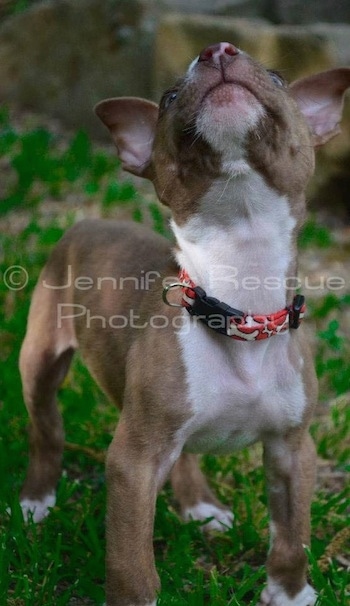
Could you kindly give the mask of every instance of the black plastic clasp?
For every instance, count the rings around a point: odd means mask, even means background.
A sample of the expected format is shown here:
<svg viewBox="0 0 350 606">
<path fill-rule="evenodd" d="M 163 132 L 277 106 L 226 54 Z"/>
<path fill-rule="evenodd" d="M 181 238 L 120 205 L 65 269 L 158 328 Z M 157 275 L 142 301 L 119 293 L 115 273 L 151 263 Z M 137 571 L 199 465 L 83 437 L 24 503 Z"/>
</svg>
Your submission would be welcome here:
<svg viewBox="0 0 350 606">
<path fill-rule="evenodd" d="M 238 323 L 243 319 L 245 315 L 242 311 L 235 309 L 213 297 L 208 297 L 205 291 L 200 287 L 193 287 L 192 291 L 196 294 L 192 304 L 186 307 L 186 308 L 190 315 L 200 317 L 198 318 L 211 328 L 222 334 L 227 335 L 227 331 L 229 323 L 227 319 L 233 319 Z"/>
<path fill-rule="evenodd" d="M 303 307 L 305 303 L 305 297 L 299 294 L 294 297 L 292 305 L 289 312 L 289 327 L 292 329 L 297 329 L 300 324 L 300 314 Z"/>
</svg>

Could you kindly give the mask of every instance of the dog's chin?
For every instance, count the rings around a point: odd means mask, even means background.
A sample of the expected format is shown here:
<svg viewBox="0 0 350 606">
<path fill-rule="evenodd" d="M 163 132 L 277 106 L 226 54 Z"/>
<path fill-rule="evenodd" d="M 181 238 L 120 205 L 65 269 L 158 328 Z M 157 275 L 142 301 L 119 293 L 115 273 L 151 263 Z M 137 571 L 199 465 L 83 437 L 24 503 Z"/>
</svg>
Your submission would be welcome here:
<svg viewBox="0 0 350 606">
<path fill-rule="evenodd" d="M 196 125 L 197 132 L 209 141 L 223 136 L 242 139 L 250 130 L 256 126 L 263 116 L 265 112 L 264 108 L 254 95 L 247 89 L 240 85 L 225 83 L 212 89 L 203 99 L 198 115 Z"/>
</svg>

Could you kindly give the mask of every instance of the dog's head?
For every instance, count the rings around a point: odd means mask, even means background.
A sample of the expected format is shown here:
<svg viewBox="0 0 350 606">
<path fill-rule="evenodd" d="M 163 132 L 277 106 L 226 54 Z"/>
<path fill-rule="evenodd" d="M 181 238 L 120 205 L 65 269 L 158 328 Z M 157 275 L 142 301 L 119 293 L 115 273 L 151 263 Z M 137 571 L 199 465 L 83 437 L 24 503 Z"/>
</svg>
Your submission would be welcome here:
<svg viewBox="0 0 350 606">
<path fill-rule="evenodd" d="M 183 217 L 194 211 L 197 201 L 202 198 L 216 179 L 244 178 L 252 170 L 257 171 L 268 185 L 291 199 L 300 199 L 314 168 L 314 147 L 321 145 L 339 132 L 344 92 L 350 85 L 350 68 L 341 68 L 327 71 L 296 81 L 289 86 L 280 74 L 265 68 L 246 54 L 229 43 L 220 43 L 204 49 L 189 67 L 185 75 L 164 93 L 159 105 L 146 100 L 130 97 L 110 99 L 100 102 L 95 109 L 98 116 L 109 129 L 116 144 L 123 168 L 132 173 L 152 180 L 160 200 L 171 207 L 174 214 Z"/>
</svg>

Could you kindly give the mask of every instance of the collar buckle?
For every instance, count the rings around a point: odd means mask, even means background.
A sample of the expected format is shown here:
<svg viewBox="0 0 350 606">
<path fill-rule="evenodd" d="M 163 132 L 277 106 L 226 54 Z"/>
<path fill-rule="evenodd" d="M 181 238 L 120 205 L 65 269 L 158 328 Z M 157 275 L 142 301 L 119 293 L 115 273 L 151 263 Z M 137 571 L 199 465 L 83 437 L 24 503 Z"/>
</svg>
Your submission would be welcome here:
<svg viewBox="0 0 350 606">
<path fill-rule="evenodd" d="M 289 309 L 289 327 L 292 329 L 296 329 L 299 327 L 301 319 L 302 319 L 302 315 L 305 309 L 305 296 L 298 294 L 294 298 L 292 304 Z"/>
<path fill-rule="evenodd" d="M 186 306 L 190 315 L 198 316 L 207 324 L 215 319 L 215 317 L 222 322 L 223 319 L 227 320 L 234 321 L 238 324 L 242 322 L 245 315 L 245 313 L 241 311 L 231 307 L 227 304 L 213 297 L 207 296 L 206 292 L 200 287 L 197 286 L 190 289 L 196 294 L 192 305 Z M 215 329 L 226 334 L 227 330 L 226 328 L 222 327 L 222 332 L 218 327 Z"/>
</svg>

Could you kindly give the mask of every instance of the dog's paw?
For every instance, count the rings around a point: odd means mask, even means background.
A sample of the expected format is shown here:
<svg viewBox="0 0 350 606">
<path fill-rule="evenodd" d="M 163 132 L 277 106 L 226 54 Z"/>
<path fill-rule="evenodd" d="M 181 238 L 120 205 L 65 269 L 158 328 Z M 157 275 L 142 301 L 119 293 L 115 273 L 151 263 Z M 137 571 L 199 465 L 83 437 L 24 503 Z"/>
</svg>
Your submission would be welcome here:
<svg viewBox="0 0 350 606">
<path fill-rule="evenodd" d="M 56 501 L 56 497 L 54 493 L 52 493 L 47 495 L 40 500 L 24 498 L 19 502 L 21 506 L 24 520 L 27 521 L 31 519 L 35 522 L 41 522 L 50 513 L 50 509 L 55 506 Z"/>
<path fill-rule="evenodd" d="M 297 594 L 293 597 L 289 597 L 279 584 L 269 580 L 267 587 L 263 591 L 260 598 L 260 606 L 313 606 L 316 602 L 317 596 L 312 587 L 308 584 Z"/>
<path fill-rule="evenodd" d="M 190 520 L 203 521 L 207 520 L 208 518 L 212 518 L 203 525 L 203 530 L 207 530 L 224 531 L 228 528 L 232 528 L 234 516 L 230 510 L 226 509 L 222 509 L 211 503 L 201 502 L 194 506 L 187 508 L 184 512 L 184 519 L 188 521 Z"/>
</svg>

